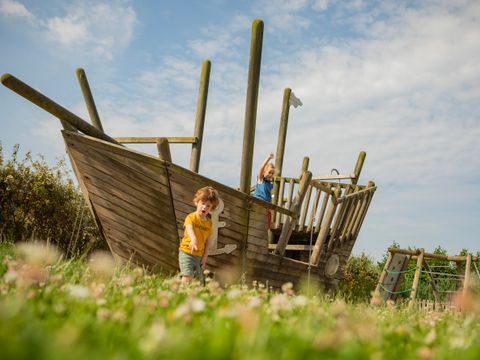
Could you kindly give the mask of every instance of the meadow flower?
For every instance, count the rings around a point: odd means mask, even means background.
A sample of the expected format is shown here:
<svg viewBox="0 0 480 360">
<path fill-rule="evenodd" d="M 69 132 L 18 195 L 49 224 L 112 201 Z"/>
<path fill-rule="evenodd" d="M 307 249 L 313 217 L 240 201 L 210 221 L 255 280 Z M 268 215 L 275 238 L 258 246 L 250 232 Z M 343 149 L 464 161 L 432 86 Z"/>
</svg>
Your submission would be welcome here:
<svg viewBox="0 0 480 360">
<path fill-rule="evenodd" d="M 192 312 L 197 313 L 204 311 L 206 306 L 204 301 L 200 299 L 196 298 L 194 298 L 189 300 L 190 307 L 192 311 Z"/>
<path fill-rule="evenodd" d="M 90 296 L 90 291 L 87 287 L 80 285 L 76 285 L 68 284 L 66 288 L 68 295 L 73 298 L 78 299 L 80 300 L 85 299 Z"/>
<path fill-rule="evenodd" d="M 262 302 L 261 298 L 260 298 L 257 296 L 253 296 L 249 298 L 248 307 L 251 308 L 257 308 L 261 306 Z"/>
<path fill-rule="evenodd" d="M 104 251 L 96 251 L 91 255 L 88 263 L 88 267 L 90 271 L 93 278 L 97 280 L 104 281 L 111 278 L 115 271 L 115 261 L 111 254 Z"/>
<path fill-rule="evenodd" d="M 270 299 L 269 303 L 273 311 L 288 310 L 291 308 L 291 305 L 288 298 L 286 294 L 276 294 Z"/>
<path fill-rule="evenodd" d="M 287 294 L 288 295 L 294 295 L 293 286 L 294 285 L 290 282 L 286 282 L 288 283 L 284 283 L 281 288 L 283 293 Z"/>
<path fill-rule="evenodd" d="M 239 298 L 242 294 L 241 290 L 237 288 L 231 288 L 227 293 L 227 298 L 231 300 L 233 300 Z"/>
<path fill-rule="evenodd" d="M 21 260 L 26 264 L 38 267 L 44 267 L 56 263 L 60 257 L 60 253 L 55 246 L 46 244 L 42 242 L 35 242 L 31 243 L 21 243 L 17 245 L 17 258 Z"/>
<path fill-rule="evenodd" d="M 303 307 L 307 305 L 307 299 L 306 297 L 302 295 L 294 296 L 292 302 L 295 307 Z"/>
</svg>

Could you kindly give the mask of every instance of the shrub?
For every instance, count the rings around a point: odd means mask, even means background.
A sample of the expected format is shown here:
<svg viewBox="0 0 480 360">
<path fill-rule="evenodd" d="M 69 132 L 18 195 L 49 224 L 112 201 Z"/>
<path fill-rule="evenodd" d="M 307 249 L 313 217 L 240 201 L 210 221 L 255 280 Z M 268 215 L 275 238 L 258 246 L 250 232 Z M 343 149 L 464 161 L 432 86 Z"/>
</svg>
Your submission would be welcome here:
<svg viewBox="0 0 480 360">
<path fill-rule="evenodd" d="M 371 299 L 371 294 L 377 284 L 381 270 L 372 258 L 362 253 L 360 256 L 351 256 L 348 261 L 344 270 L 344 278 L 339 285 L 339 294 L 347 301 L 356 303 L 361 302 L 367 302 Z"/>
<path fill-rule="evenodd" d="M 42 156 L 37 160 L 33 159 L 29 151 L 21 161 L 18 157 L 19 145 L 14 146 L 11 159 L 4 162 L 3 151 L 0 143 L 0 234 L 2 239 L 9 239 L 15 242 L 39 239 L 53 243 L 70 256 L 90 249 L 99 247 L 102 243 L 97 229 L 78 189 L 69 177 L 63 160 L 59 161 L 53 168 L 49 167 Z"/>
</svg>

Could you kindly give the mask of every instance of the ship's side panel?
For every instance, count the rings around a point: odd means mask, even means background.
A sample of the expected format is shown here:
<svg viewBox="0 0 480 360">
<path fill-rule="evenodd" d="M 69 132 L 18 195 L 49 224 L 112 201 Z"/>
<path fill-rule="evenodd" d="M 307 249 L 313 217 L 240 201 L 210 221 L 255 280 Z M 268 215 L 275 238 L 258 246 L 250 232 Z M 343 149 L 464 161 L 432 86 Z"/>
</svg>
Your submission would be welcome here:
<svg viewBox="0 0 480 360">
<path fill-rule="evenodd" d="M 74 168 L 83 187 L 87 192 L 91 208 L 101 226 L 101 230 L 113 253 L 124 261 L 130 261 L 151 267 L 157 267 L 173 272 L 178 269 L 178 237 L 167 175 L 164 162 L 117 145 L 113 145 L 93 138 L 64 131 L 64 137 L 70 157 L 74 163 Z"/>
</svg>

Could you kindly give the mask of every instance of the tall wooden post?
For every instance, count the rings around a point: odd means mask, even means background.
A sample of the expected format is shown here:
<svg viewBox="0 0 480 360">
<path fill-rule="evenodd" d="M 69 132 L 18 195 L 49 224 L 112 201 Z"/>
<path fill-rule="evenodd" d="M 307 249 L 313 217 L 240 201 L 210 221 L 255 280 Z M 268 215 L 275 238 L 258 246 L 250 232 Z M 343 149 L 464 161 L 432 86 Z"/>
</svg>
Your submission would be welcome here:
<svg viewBox="0 0 480 360">
<path fill-rule="evenodd" d="M 472 255 L 470 254 L 468 254 L 466 258 L 464 278 L 463 288 L 462 292 L 462 296 L 465 298 L 469 290 L 469 280 L 471 271 L 471 267 Z"/>
<path fill-rule="evenodd" d="M 208 93 L 210 72 L 211 68 L 211 63 L 209 60 L 205 60 L 202 64 L 202 68 L 201 72 L 199 88 L 194 134 L 195 139 L 195 143 L 192 144 L 192 148 L 190 162 L 190 170 L 198 173 L 200 160 L 203 137 L 204 126 L 205 120 L 206 108 Z"/>
<path fill-rule="evenodd" d="M 410 295 L 409 308 L 411 309 L 414 305 L 417 293 L 419 281 L 420 279 L 421 270 L 423 262 L 424 254 L 424 248 L 420 249 L 420 253 L 417 258 L 416 270 L 414 276 L 411 294 Z"/>
<path fill-rule="evenodd" d="M 282 109 L 280 121 L 275 159 L 275 177 L 280 177 L 282 174 L 284 155 L 285 148 L 289 114 L 291 88 L 285 88 L 283 96 Z M 272 193 L 274 200 L 278 197 L 279 184 L 275 181 Z"/>
<path fill-rule="evenodd" d="M 261 60 L 263 33 L 263 29 L 264 25 L 262 20 L 256 19 L 252 25 L 252 30 L 250 52 L 250 60 L 248 76 L 248 83 L 246 101 L 244 133 L 243 147 L 241 168 L 240 185 L 240 191 L 249 194 L 251 185 L 252 169 L 254 142 L 257 109 Z"/>
<path fill-rule="evenodd" d="M 94 100 L 91 91 L 85 72 L 82 68 L 77 68 L 76 73 L 77 77 L 82 93 L 89 115 L 91 121 L 93 126 L 94 126 L 101 131 L 104 132 Z"/>
</svg>

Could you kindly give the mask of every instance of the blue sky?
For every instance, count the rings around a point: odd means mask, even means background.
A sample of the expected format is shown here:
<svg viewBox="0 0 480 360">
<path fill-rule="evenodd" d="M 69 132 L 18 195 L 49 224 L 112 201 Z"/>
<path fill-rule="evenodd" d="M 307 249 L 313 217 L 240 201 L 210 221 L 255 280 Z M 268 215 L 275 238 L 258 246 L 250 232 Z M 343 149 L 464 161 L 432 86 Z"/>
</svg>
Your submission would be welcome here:
<svg viewBox="0 0 480 360">
<path fill-rule="evenodd" d="M 438 244 L 454 255 L 464 248 L 480 251 L 478 229 L 480 213 L 480 1 L 368 1 L 356 0 L 230 1 L 216 0 L 194 1 L 32 1 L 0 0 L 0 72 L 13 74 L 85 119 L 87 114 L 75 75 L 75 68 L 85 68 L 105 131 L 112 136 L 190 136 L 193 132 L 199 75 L 202 61 L 207 58 L 213 61 L 200 172 L 235 187 L 239 185 L 239 176 L 251 23 L 256 18 L 264 19 L 265 27 L 255 144 L 254 170 L 268 152 L 275 152 L 283 89 L 289 86 L 304 105 L 291 110 L 283 175 L 297 177 L 303 156 L 310 156 L 310 168 L 316 176 L 328 174 L 333 167 L 346 174 L 353 169 L 359 150 L 368 152 L 360 182 L 375 181 L 379 188 L 354 249 L 357 254 L 363 251 L 379 259 L 393 240 L 403 247 L 416 246 L 432 251 Z M 14 144 L 20 144 L 21 150 L 44 154 L 51 163 L 65 154 L 58 121 L 2 86 L 0 92 L 0 140 L 8 157 Z M 188 166 L 189 147 L 177 145 L 172 147 L 174 162 Z M 140 148 L 153 153 L 153 146 Z"/>
</svg>

